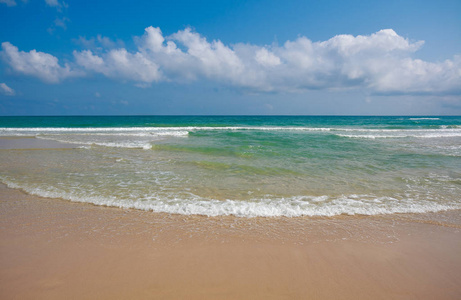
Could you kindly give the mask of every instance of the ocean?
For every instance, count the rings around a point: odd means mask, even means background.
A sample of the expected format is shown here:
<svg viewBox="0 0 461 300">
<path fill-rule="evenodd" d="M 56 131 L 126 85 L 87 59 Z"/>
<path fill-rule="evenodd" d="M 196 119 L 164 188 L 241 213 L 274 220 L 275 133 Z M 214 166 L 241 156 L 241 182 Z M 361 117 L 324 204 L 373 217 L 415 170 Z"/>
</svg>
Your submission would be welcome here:
<svg viewBox="0 0 461 300">
<path fill-rule="evenodd" d="M 23 140 L 38 147 L 12 147 L 0 149 L 0 181 L 10 187 L 20 189 L 30 194 L 73 201 L 175 214 L 217 216 L 231 215 L 241 217 L 277 217 L 363 215 L 434 212 L 461 208 L 461 117 L 409 117 L 267 116 L 74 116 L 70 117 L 0 117 L 0 138 L 11 140 Z"/>
</svg>

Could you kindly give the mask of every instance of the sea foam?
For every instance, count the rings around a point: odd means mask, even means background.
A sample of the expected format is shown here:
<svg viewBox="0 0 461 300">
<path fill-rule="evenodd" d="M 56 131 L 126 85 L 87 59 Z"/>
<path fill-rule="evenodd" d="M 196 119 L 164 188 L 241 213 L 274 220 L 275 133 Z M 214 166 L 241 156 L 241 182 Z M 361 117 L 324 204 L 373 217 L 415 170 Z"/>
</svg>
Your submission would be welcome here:
<svg viewBox="0 0 461 300">
<path fill-rule="evenodd" d="M 288 198 L 275 198 L 253 199 L 249 201 L 204 199 L 193 195 L 188 199 L 174 198 L 158 198 L 154 196 L 147 199 L 119 199 L 115 196 L 107 197 L 89 195 L 85 196 L 81 191 L 75 193 L 62 191 L 51 187 L 44 188 L 29 186 L 25 184 L 18 184 L 0 177 L 1 181 L 11 188 L 20 189 L 30 194 L 44 197 L 65 199 L 75 202 L 91 203 L 97 205 L 130 209 L 136 209 L 157 212 L 188 215 L 202 215 L 211 217 L 222 216 L 250 217 L 280 217 L 325 216 L 330 217 L 340 215 L 372 215 L 402 213 L 421 213 L 442 211 L 461 208 L 461 204 L 453 203 L 443 204 L 432 201 L 412 198 L 398 199 L 391 197 L 379 197 L 372 195 L 344 195 L 334 198 L 326 195 L 322 196 L 296 196 Z"/>
</svg>

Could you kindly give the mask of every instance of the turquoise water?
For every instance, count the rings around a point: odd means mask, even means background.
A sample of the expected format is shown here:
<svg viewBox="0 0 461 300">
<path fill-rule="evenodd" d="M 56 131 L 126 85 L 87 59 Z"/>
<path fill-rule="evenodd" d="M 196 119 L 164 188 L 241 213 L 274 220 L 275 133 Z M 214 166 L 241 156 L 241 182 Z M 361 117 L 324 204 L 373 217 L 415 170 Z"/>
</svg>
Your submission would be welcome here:
<svg viewBox="0 0 461 300">
<path fill-rule="evenodd" d="M 366 117 L 240 116 L 236 117 L 208 116 L 132 116 L 128 117 L 0 117 L 0 136 L 29 137 L 74 145 L 73 149 L 46 149 L 0 150 L 0 180 L 12 187 L 20 188 L 32 194 L 111 206 L 126 207 L 162 212 L 188 214 L 254 216 L 283 216 L 361 214 L 368 215 L 413 212 L 426 212 L 461 208 L 461 117 Z"/>
</svg>

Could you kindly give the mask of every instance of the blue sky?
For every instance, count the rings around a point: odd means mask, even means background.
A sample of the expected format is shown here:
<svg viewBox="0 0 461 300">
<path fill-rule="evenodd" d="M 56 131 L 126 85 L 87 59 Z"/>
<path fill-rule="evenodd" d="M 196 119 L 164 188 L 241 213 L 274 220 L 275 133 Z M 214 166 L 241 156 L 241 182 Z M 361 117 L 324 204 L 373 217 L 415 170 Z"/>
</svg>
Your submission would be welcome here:
<svg viewBox="0 0 461 300">
<path fill-rule="evenodd" d="M 0 115 L 203 114 L 400 115 L 461 115 L 461 1 L 122 1 L 0 0 Z"/>
</svg>

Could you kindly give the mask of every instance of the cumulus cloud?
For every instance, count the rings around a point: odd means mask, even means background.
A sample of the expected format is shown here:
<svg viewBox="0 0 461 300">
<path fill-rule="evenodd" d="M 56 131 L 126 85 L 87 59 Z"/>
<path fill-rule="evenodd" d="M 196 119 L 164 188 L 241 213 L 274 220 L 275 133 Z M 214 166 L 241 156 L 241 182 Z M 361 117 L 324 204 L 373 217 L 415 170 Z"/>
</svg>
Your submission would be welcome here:
<svg viewBox="0 0 461 300">
<path fill-rule="evenodd" d="M 14 96 L 16 94 L 14 90 L 4 83 L 0 83 L 0 91 L 4 94 L 8 96 Z"/>
<path fill-rule="evenodd" d="M 422 41 L 412 41 L 400 36 L 391 29 L 382 30 L 369 35 L 337 35 L 326 41 L 314 42 L 305 37 L 300 37 L 293 41 L 288 41 L 281 45 L 261 46 L 241 43 L 228 46 L 218 40 L 210 41 L 188 27 L 168 36 L 164 36 L 159 28 L 148 27 L 142 36 L 135 38 L 136 49 L 132 51 L 101 36 L 88 40 L 80 37 L 80 45 L 87 46 L 85 50 L 73 52 L 76 67 L 91 73 L 99 73 L 111 78 L 132 81 L 138 86 L 147 87 L 153 82 L 166 81 L 180 82 L 204 79 L 252 91 L 281 91 L 290 92 L 311 89 L 339 89 L 362 88 L 377 93 L 402 93 L 457 94 L 461 93 L 461 56 L 442 62 L 429 62 L 413 58 L 414 54 L 423 45 Z M 12 67 L 17 71 L 36 76 L 51 82 L 59 81 L 76 71 L 67 66 L 61 67 L 54 56 L 50 56 L 49 73 L 56 75 L 43 76 L 42 72 L 23 71 L 28 68 Z M 15 63 L 11 63 L 13 55 L 7 55 L 9 64 L 13 66 L 21 65 L 19 57 Z M 17 53 L 22 53 L 24 59 L 33 53 L 18 52 L 15 47 L 8 43 L 8 48 L 14 47 Z M 32 61 L 22 62 L 30 67 Z M 34 52 L 34 54 L 49 55 L 44 53 Z"/>
<path fill-rule="evenodd" d="M 263 49 L 258 50 L 255 55 L 255 60 L 260 64 L 264 66 L 268 66 L 268 67 L 280 65 L 281 63 L 280 58 L 276 56 L 265 48 L 261 48 Z"/>
<path fill-rule="evenodd" d="M 39 78 L 44 81 L 50 83 L 56 83 L 66 78 L 83 75 L 81 71 L 72 70 L 68 64 L 60 65 L 57 58 L 52 55 L 34 50 L 29 52 L 19 51 L 18 48 L 8 42 L 3 42 L 1 56 L 14 71 Z"/>
<path fill-rule="evenodd" d="M 79 52 L 74 51 L 76 62 L 87 70 L 103 74 L 108 77 L 132 80 L 139 82 L 149 82 L 157 81 L 162 77 L 157 64 L 147 58 L 141 53 L 138 52 L 133 54 L 128 52 L 126 49 L 114 49 L 102 56 L 99 56 L 95 54 L 90 50 Z"/>
<path fill-rule="evenodd" d="M 293 41 L 288 41 L 282 45 L 260 46 L 245 44 L 225 45 L 220 41 L 207 41 L 205 37 L 187 28 L 164 38 L 160 28 L 147 27 L 143 36 L 136 39 L 138 48 L 134 53 L 125 52 L 126 62 L 124 71 L 117 67 L 113 55 L 124 49 L 110 50 L 100 56 L 94 57 L 87 52 L 74 52 L 78 64 L 89 70 L 101 73 L 110 77 L 120 77 L 142 82 L 165 80 L 177 81 L 204 78 L 243 88 L 259 91 L 294 91 L 313 89 L 365 88 L 381 93 L 442 93 L 459 92 L 461 79 L 459 57 L 439 63 L 434 63 L 413 59 L 411 55 L 423 46 L 423 41 L 412 42 L 400 36 L 392 29 L 382 30 L 367 36 L 338 35 L 326 41 L 314 42 L 303 36 Z M 99 64 L 92 63 L 97 57 Z"/>
</svg>

